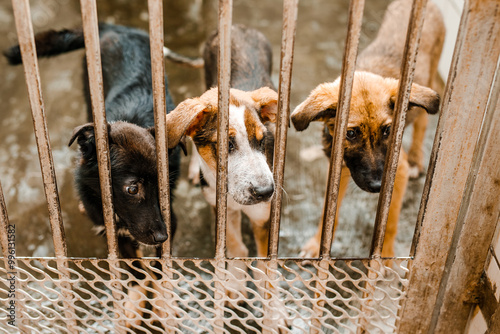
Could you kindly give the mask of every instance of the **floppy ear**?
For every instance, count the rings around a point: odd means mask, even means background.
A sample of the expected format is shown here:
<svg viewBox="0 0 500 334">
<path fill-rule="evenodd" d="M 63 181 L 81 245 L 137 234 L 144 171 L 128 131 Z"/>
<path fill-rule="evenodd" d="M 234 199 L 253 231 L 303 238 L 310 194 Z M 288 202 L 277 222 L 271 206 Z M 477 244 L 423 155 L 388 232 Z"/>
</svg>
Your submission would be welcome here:
<svg viewBox="0 0 500 334">
<path fill-rule="evenodd" d="M 436 114 L 439 110 L 440 102 L 440 98 L 439 94 L 430 88 L 420 85 L 416 84 L 412 84 L 409 101 L 408 110 L 408 117 L 412 113 L 414 113 L 421 108 L 425 109 L 429 114 Z M 391 103 L 394 104 L 396 99 L 397 93 L 397 83 L 391 98 Z"/>
<path fill-rule="evenodd" d="M 80 151 L 82 155 L 85 160 L 89 160 L 96 155 L 95 143 L 94 132 L 94 123 L 88 123 L 77 127 L 73 131 L 73 133 L 68 145 L 71 146 L 74 141 L 78 138 L 78 143 Z"/>
<path fill-rule="evenodd" d="M 254 100 L 256 109 L 259 111 L 260 119 L 264 122 L 268 121 L 274 123 L 276 122 L 276 118 L 278 106 L 277 107 L 278 94 L 273 90 L 267 87 L 264 87 L 253 91 L 250 94 L 252 99 Z"/>
<path fill-rule="evenodd" d="M 325 121 L 336 116 L 336 111 L 338 99 L 338 80 L 337 82 L 321 84 L 312 91 L 306 100 L 296 107 L 291 116 L 292 121 L 296 130 L 301 131 L 305 130 L 309 126 L 310 122 L 317 121 Z"/>
<path fill-rule="evenodd" d="M 167 115 L 166 121 L 168 132 L 168 143 L 169 149 L 173 148 L 178 145 L 181 140 L 185 135 L 189 135 L 194 128 L 202 119 L 205 113 L 209 111 L 209 107 L 202 101 L 198 98 L 194 98 L 192 99 L 188 99 L 179 104 L 176 108 Z"/>
</svg>

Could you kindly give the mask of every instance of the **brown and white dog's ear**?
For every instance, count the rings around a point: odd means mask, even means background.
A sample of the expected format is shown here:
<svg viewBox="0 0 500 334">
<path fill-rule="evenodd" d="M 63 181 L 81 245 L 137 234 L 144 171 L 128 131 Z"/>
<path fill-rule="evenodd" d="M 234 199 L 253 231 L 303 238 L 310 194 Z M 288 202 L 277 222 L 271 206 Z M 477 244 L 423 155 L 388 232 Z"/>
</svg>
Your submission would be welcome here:
<svg viewBox="0 0 500 334">
<path fill-rule="evenodd" d="M 185 100 L 181 103 L 172 111 L 166 116 L 166 121 L 168 132 L 168 144 L 169 148 L 173 148 L 178 145 L 182 138 L 186 135 L 190 135 L 192 131 L 202 119 L 205 113 L 209 111 L 208 105 L 199 99 L 201 98 L 194 98 Z"/>
<path fill-rule="evenodd" d="M 306 100 L 296 107 L 291 116 L 292 121 L 296 130 L 301 131 L 305 130 L 309 126 L 310 122 L 317 121 L 325 121 L 336 116 L 336 111 L 338 99 L 338 81 L 331 83 L 325 83 L 320 85 L 313 90 L 307 98 Z"/>
<path fill-rule="evenodd" d="M 253 91 L 250 94 L 252 99 L 254 100 L 256 108 L 259 112 L 260 117 L 263 122 L 267 122 L 268 121 L 274 123 L 276 122 L 277 111 L 278 107 L 277 104 L 278 98 L 278 94 L 273 90 L 267 87 L 264 87 Z"/>
<path fill-rule="evenodd" d="M 408 114 L 413 113 L 417 111 L 421 108 L 425 109 L 429 114 L 436 114 L 439 110 L 440 102 L 440 98 L 439 94 L 430 88 L 414 83 L 411 88 L 409 103 L 408 108 Z M 391 97 L 391 103 L 395 104 L 398 91 L 397 92 L 397 83 L 396 86 L 393 90 L 393 93 Z"/>
</svg>

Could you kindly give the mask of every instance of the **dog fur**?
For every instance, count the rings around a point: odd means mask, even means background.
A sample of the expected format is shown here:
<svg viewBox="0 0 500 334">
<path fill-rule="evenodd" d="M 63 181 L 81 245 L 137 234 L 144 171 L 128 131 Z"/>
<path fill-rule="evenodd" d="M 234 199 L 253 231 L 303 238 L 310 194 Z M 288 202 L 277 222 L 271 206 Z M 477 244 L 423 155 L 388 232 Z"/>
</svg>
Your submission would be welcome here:
<svg viewBox="0 0 500 334">
<path fill-rule="evenodd" d="M 229 120 L 228 191 L 227 228 L 227 257 L 248 257 L 248 250 L 243 241 L 241 231 L 241 212 L 245 213 L 249 218 L 252 226 L 257 247 L 257 256 L 262 257 L 267 256 L 270 208 L 270 200 L 274 192 L 274 182 L 271 169 L 274 145 L 274 136 L 278 96 L 271 81 L 272 53 L 268 40 L 259 31 L 240 25 L 233 25 L 231 33 L 231 80 Z M 189 99 L 179 104 L 175 110 L 166 117 L 174 123 L 184 125 L 169 133 L 169 143 L 175 144 L 184 135 L 192 138 L 195 148 L 195 155 L 201 170 L 201 182 L 204 195 L 210 205 L 216 207 L 216 151 L 218 104 L 217 75 L 217 56 L 219 41 L 217 31 L 206 40 L 203 57 L 205 64 L 205 76 L 207 88 L 213 87 L 198 98 Z M 233 274 L 237 277 L 242 276 L 241 270 L 235 270 Z M 241 269 L 246 270 L 244 264 Z"/>
<path fill-rule="evenodd" d="M 106 114 L 108 125 L 109 154 L 111 169 L 113 199 L 120 255 L 124 258 L 139 258 L 139 243 L 156 247 L 157 255 L 161 254 L 161 244 L 169 237 L 161 214 L 159 202 L 154 123 L 153 98 L 149 37 L 147 33 L 133 28 L 108 24 L 99 24 L 99 32 Z M 80 158 L 75 170 L 75 185 L 85 212 L 94 224 L 97 231 L 105 234 L 93 122 L 75 128 L 68 145 L 77 141 L 80 153 Z M 48 31 L 37 34 L 35 39 L 39 57 L 46 57 L 56 55 L 85 47 L 83 32 L 80 28 L 75 30 Z M 179 173 L 180 155 L 178 147 L 172 147 L 169 151 L 170 185 L 171 193 L 175 187 Z M 92 121 L 92 112 L 86 63 L 84 59 L 84 83 L 88 120 Z M 16 46 L 9 49 L 4 53 L 11 64 L 21 63 L 20 48 Z M 126 308 L 128 316 L 133 317 L 135 313 L 142 313 L 133 304 L 127 302 Z M 141 292 L 139 286 L 129 287 L 129 296 L 134 301 Z M 167 88 L 165 92 L 167 110 L 173 110 L 174 106 Z M 171 215 L 172 237 L 176 228 L 176 219 L 171 203 Z M 143 274 L 129 267 L 128 269 L 138 279 L 144 279 Z"/>
<path fill-rule="evenodd" d="M 394 108 L 398 91 L 398 82 L 406 35 L 405 27 L 408 23 L 411 7 L 411 0 L 398 0 L 389 5 L 376 39 L 360 54 L 354 78 L 352 96 L 344 149 L 344 158 L 339 193 L 339 209 L 341 201 L 345 194 L 350 176 L 361 189 L 375 193 L 380 191 Z M 441 14 L 433 2 L 428 3 L 421 39 L 414 80 L 411 91 L 406 124 L 414 123 L 413 141 L 408 156 L 401 150 L 397 170 L 382 254 L 383 257 L 394 257 L 394 244 L 402 201 L 410 174 L 417 176 L 423 169 L 422 145 L 427 122 L 427 113 L 434 114 L 438 112 L 439 104 L 439 95 L 427 86 L 431 86 L 435 77 L 444 39 L 445 30 Z M 330 157 L 333 137 L 340 78 L 335 81 L 322 84 L 313 90 L 307 99 L 294 109 L 291 117 L 295 128 L 300 131 L 305 130 L 312 121 L 324 121 L 323 142 L 325 154 Z M 318 257 L 322 227 L 321 222 L 317 232 L 302 249 L 301 255 L 307 257 Z"/>
</svg>

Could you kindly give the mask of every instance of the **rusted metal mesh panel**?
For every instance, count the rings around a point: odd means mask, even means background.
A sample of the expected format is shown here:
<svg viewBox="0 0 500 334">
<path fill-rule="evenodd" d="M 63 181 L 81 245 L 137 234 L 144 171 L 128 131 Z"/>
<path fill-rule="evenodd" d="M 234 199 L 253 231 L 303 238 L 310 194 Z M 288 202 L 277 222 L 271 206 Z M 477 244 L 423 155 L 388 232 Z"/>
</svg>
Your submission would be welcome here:
<svg viewBox="0 0 500 334">
<path fill-rule="evenodd" d="M 321 333 L 355 333 L 362 320 L 369 325 L 368 331 L 388 333 L 395 330 L 400 301 L 404 298 L 407 282 L 405 278 L 409 259 L 394 259 L 391 268 L 383 266 L 381 270 L 368 267 L 368 260 L 333 260 L 328 262 L 328 269 L 321 269 L 319 260 L 304 264 L 298 260 L 277 260 L 277 280 L 270 281 L 262 272 L 271 264 L 264 259 L 227 260 L 221 263 L 226 269 L 234 267 L 243 268 L 239 280 L 228 270 L 221 270 L 223 277 L 215 276 L 216 260 L 173 259 L 169 268 L 154 259 L 128 260 L 68 259 L 69 285 L 60 278 L 56 260 L 47 258 L 18 258 L 18 272 L 11 273 L 1 264 L 0 299 L 5 306 L 10 300 L 7 295 L 11 282 L 8 278 L 15 276 L 16 327 L 8 327 L 7 307 L 0 308 L 0 333 L 18 332 L 19 325 L 33 333 L 71 333 L 75 332 L 96 333 L 155 333 L 167 331 L 171 333 L 261 333 L 267 329 L 271 332 L 292 333 L 309 333 L 313 323 L 322 325 L 315 331 Z M 220 306 L 224 309 L 222 319 L 216 316 Z M 139 291 L 137 299 L 127 295 L 132 291 Z M 220 295 L 215 289 L 222 285 L 226 291 Z M 367 277 L 368 269 L 376 274 L 372 280 Z M 326 290 L 326 294 L 318 293 L 321 284 Z M 327 279 L 317 279 L 319 270 Z M 137 278 L 130 273 L 130 268 L 135 269 Z M 68 319 L 67 304 L 72 311 Z M 70 323 L 77 328 L 68 329 Z M 371 261 L 373 266 L 381 263 Z M 63 292 L 70 298 L 64 299 Z M 268 291 L 265 286 L 273 286 Z M 111 271 L 113 265 L 117 270 Z M 229 296 L 228 291 L 235 292 Z"/>
</svg>

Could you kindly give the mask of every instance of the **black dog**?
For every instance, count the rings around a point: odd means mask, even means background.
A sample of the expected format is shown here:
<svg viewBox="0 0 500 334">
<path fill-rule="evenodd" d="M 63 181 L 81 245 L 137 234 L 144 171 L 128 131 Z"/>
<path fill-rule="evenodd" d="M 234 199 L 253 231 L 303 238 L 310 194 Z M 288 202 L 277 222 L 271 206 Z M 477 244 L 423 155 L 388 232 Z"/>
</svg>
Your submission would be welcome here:
<svg viewBox="0 0 500 334">
<path fill-rule="evenodd" d="M 161 215 L 158 197 L 158 183 L 155 150 L 153 100 L 149 37 L 144 31 L 127 27 L 100 23 L 99 29 L 108 135 L 115 214 L 119 237 L 119 248 L 122 257 L 137 257 L 136 251 L 140 243 L 158 246 L 168 238 L 166 227 Z M 104 232 L 104 227 L 93 124 L 88 123 L 74 129 L 69 145 L 76 140 L 81 154 L 81 158 L 75 172 L 76 187 L 87 214 L 99 230 Z M 56 55 L 85 47 L 82 28 L 72 30 L 48 31 L 37 34 L 35 40 L 39 57 L 47 57 Z M 179 172 L 180 155 L 177 147 L 169 151 L 170 187 L 174 189 Z M 3 52 L 11 64 L 18 64 L 22 62 L 19 47 L 15 46 Z M 84 83 L 89 122 L 92 118 L 86 63 L 84 59 Z M 165 93 L 168 112 L 175 107 L 167 89 Z M 172 214 L 172 235 L 176 226 L 175 215 Z"/>
<path fill-rule="evenodd" d="M 157 256 L 161 254 L 161 245 L 169 237 L 160 210 L 158 192 L 152 82 L 149 37 L 147 33 L 133 28 L 107 24 L 99 24 L 99 30 L 106 112 L 108 125 L 109 152 L 111 168 L 113 198 L 118 235 L 118 247 L 122 258 L 140 258 L 139 243 L 156 246 Z M 75 172 L 76 187 L 81 201 L 87 214 L 101 233 L 105 232 L 103 217 L 97 159 L 93 123 L 87 123 L 74 129 L 69 145 L 77 141 L 81 156 Z M 82 28 L 72 30 L 48 31 L 37 34 L 35 40 L 38 57 L 49 57 L 85 47 Z M 139 308 L 129 301 L 139 299 L 147 293 L 140 285 L 132 284 L 128 292 L 129 300 L 125 306 L 127 317 L 133 318 L 142 313 L 143 302 L 139 302 Z M 179 173 L 180 159 L 179 147 L 169 148 L 170 190 L 174 190 Z M 19 46 L 15 46 L 3 52 L 12 65 L 22 63 Z M 165 48 L 163 55 L 174 61 L 197 67 L 196 60 L 192 60 L 176 54 Z M 84 58 L 84 82 L 88 119 L 92 121 L 92 114 L 87 70 Z M 167 112 L 175 108 L 167 88 L 165 92 Z M 128 270 L 138 279 L 144 279 L 144 275 L 138 271 L 127 266 Z M 172 237 L 176 228 L 176 218 L 172 210 L 171 201 L 171 215 Z M 138 318 L 133 321 L 137 327 L 142 321 Z"/>
</svg>

